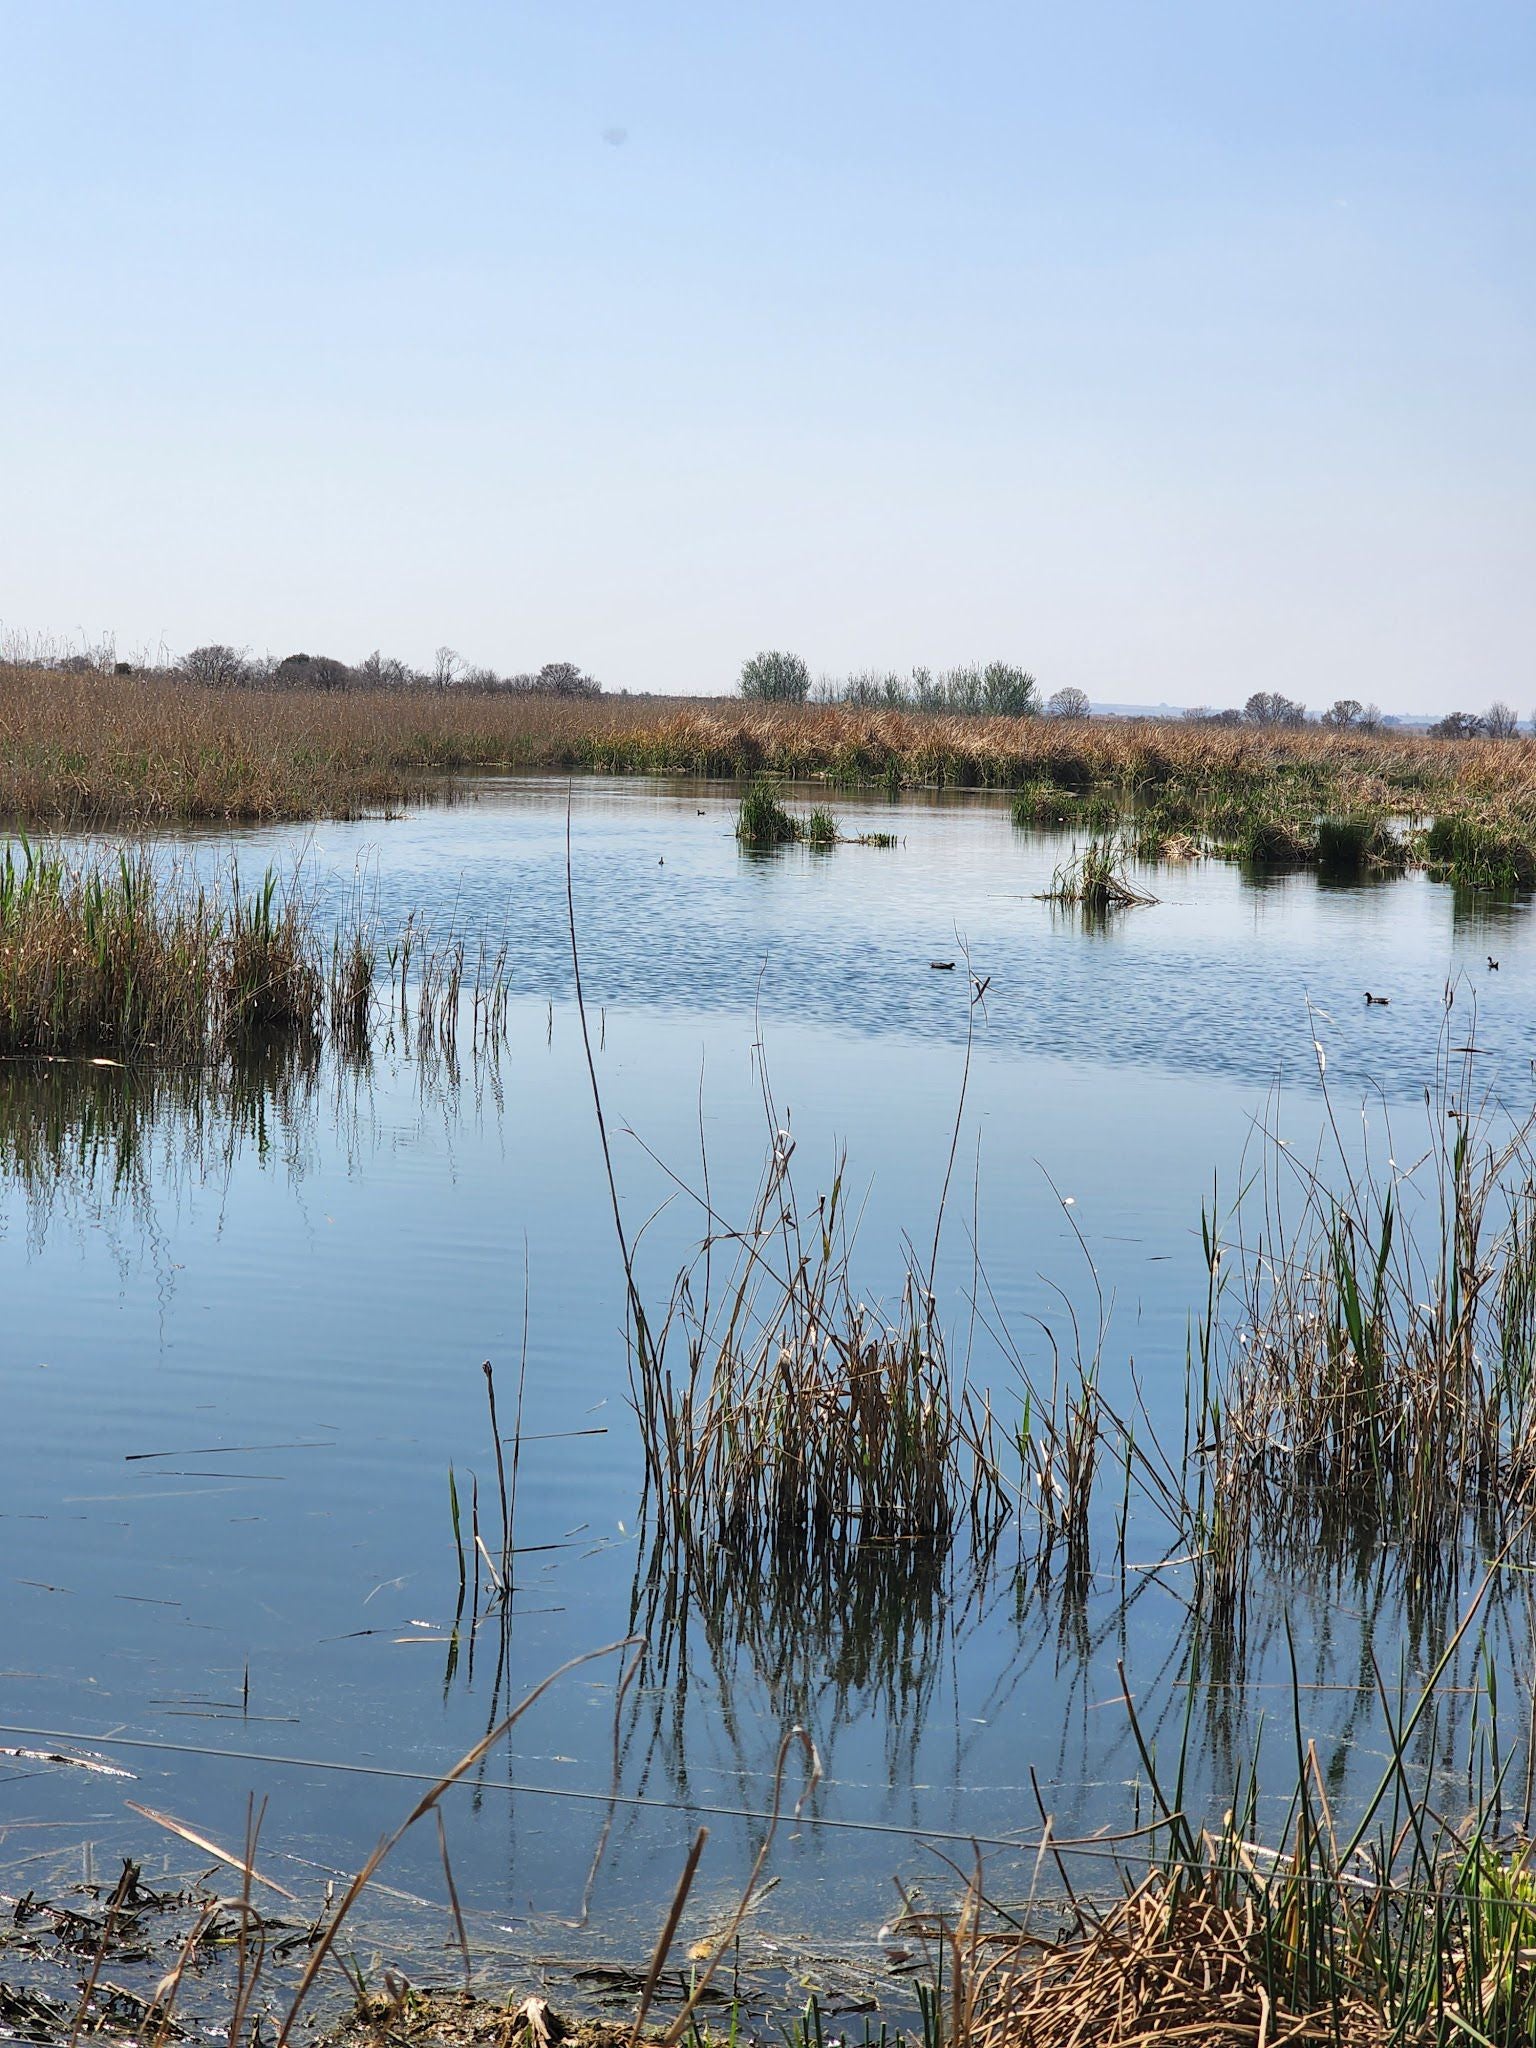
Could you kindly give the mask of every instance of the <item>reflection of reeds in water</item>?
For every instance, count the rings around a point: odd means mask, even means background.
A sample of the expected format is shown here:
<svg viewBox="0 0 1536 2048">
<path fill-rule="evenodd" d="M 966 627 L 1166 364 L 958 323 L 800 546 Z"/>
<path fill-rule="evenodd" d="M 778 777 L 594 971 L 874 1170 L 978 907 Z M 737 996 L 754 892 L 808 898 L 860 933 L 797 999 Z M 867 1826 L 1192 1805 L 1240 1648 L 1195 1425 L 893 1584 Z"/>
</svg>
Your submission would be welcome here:
<svg viewBox="0 0 1536 2048">
<path fill-rule="evenodd" d="M 1294 1760 L 1279 1827 L 1263 1830 L 1259 1754 L 1240 1762 L 1220 1821 L 1203 1828 L 1186 1800 L 1189 1729 L 1163 1762 L 1130 1694 L 1124 1704 L 1151 1813 L 1126 1835 L 1070 1839 L 1045 1822 L 1035 1874 L 1053 1881 L 1001 1909 L 978 1868 L 952 1910 L 908 1913 L 896 1931 L 928 1944 L 943 2038 L 973 2048 L 1051 2048 L 1070 2040 L 1142 2048 L 1155 2041 L 1331 2044 L 1336 2048 L 1442 2048 L 1469 2040 L 1504 2048 L 1536 2039 L 1536 1869 L 1528 1838 L 1500 1831 L 1500 1794 L 1506 1775 L 1492 1677 L 1474 1680 L 1475 1709 L 1467 1719 L 1463 1817 L 1449 1817 L 1427 1777 L 1450 1757 L 1441 1715 L 1444 1690 L 1493 1581 L 1492 1573 L 1464 1610 L 1420 1691 L 1390 1688 L 1374 1666 L 1370 1678 L 1386 1735 L 1379 1772 L 1345 1817 L 1331 1772 L 1301 1733 L 1301 1692 L 1294 1697 Z"/>
<path fill-rule="evenodd" d="M 465 1089 L 476 1107 L 501 1112 L 500 1039 L 485 1027 L 497 1010 L 494 998 L 460 1004 L 463 1038 L 451 1030 L 446 996 L 412 982 L 401 1015 L 397 995 L 381 1021 L 379 1003 L 370 1000 L 371 1028 L 361 1041 L 334 1025 L 330 1052 L 307 1035 L 295 1042 L 254 1046 L 204 1064 L 0 1057 L 0 1180 L 22 1194 L 35 1234 L 60 1212 L 100 1217 L 112 1208 L 139 1217 L 151 1245 L 159 1236 L 148 1225 L 163 1198 L 200 1185 L 222 1185 L 245 1156 L 300 1178 L 314 1158 L 334 1147 L 351 1159 L 365 1140 L 371 1118 L 374 1046 L 407 1050 L 422 1109 L 455 1115 Z"/>
<path fill-rule="evenodd" d="M 874 1549 L 804 1567 L 802 1561 L 769 1561 L 763 1570 L 723 1549 L 689 1553 L 658 1539 L 643 1553 L 632 1588 L 630 1628 L 647 1642 L 644 1682 L 635 1694 L 634 1721 L 658 1747 L 675 1785 L 687 1783 L 689 1742 L 684 1713 L 691 1688 L 702 1681 L 745 1772 L 755 1768 L 758 1715 L 747 1703 L 765 1699 L 776 1722 L 810 1728 L 829 1766 L 841 1727 L 872 1714 L 882 1731 L 891 1783 L 910 1778 L 916 1747 L 957 1647 L 989 1612 L 992 1557 L 939 1559 L 929 1551 Z"/>
<path fill-rule="evenodd" d="M 143 1066 L 138 1068 L 63 1060 L 0 1062 L 0 1178 L 22 1190 L 36 1228 L 61 1204 L 115 1205 L 144 1214 L 157 1180 L 171 1186 L 221 1180 L 246 1149 L 296 1165 L 311 1147 L 321 1065 L 312 1046 L 299 1053 L 272 1050 L 205 1068 Z"/>
</svg>

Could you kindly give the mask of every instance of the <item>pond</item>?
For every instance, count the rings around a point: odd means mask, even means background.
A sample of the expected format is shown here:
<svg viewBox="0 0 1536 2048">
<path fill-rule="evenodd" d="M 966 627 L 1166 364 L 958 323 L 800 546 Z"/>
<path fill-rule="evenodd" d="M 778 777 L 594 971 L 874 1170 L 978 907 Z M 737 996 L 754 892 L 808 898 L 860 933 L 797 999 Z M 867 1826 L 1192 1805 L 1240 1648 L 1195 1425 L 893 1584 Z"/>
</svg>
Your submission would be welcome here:
<svg viewBox="0 0 1536 2048">
<path fill-rule="evenodd" d="M 1388 1574 L 1339 1574 L 1305 1558 L 1257 1585 L 1243 1667 L 1190 1680 L 1187 1585 L 1151 1515 L 1106 1499 L 1087 1581 L 1067 1588 L 1010 1532 L 993 1554 L 775 1601 L 735 1594 L 706 1609 L 650 1574 L 639 1437 L 629 1401 L 625 1289 L 571 975 L 565 782 L 501 781 L 400 819 L 167 840 L 194 863 L 294 867 L 327 906 L 364 895 L 388 928 L 409 915 L 506 947 L 512 998 L 501 1043 L 454 1059 L 397 1028 L 371 1060 L 233 1088 L 65 1065 L 0 1074 L 0 1351 L 8 1425 L 0 1442 L 0 1745 L 92 1751 L 133 1782 L 12 1757 L 0 1788 L 5 1888 L 88 1842 L 96 1859 L 163 1845 L 128 1798 L 227 1844 L 244 1836 L 248 1793 L 266 1801 L 259 1863 L 305 1898 L 346 1869 L 524 1692 L 564 1660 L 640 1631 L 650 1651 L 620 1698 L 617 1654 L 569 1673 L 494 1748 L 446 1812 L 455 1878 L 476 1939 L 510 1958 L 644 1961 L 697 1826 L 712 1830 L 695 1904 L 723 1918 L 764 1836 L 784 1729 L 805 1725 L 824 1771 L 799 1820 L 780 1829 L 753 1929 L 806 1969 L 831 1952 L 875 1968 L 897 1890 L 944 1895 L 979 1840 L 995 1893 L 1028 1888 L 1043 1807 L 1064 1837 L 1132 1826 L 1151 1811 L 1125 1692 L 1163 1755 L 1188 1742 L 1187 1803 L 1216 1810 L 1256 1739 L 1275 1754 L 1261 1819 L 1278 1830 L 1295 1773 L 1292 1699 L 1336 1796 L 1379 1774 L 1385 1748 L 1372 1673 L 1426 1675 L 1477 1578 L 1435 1601 Z M 1023 1405 L 1014 1351 L 1035 1376 L 1103 1324 L 1103 1382 L 1169 1444 L 1186 1430 L 1186 1365 L 1206 1290 L 1201 1213 L 1228 1211 L 1266 1118 L 1304 1149 L 1322 1127 L 1319 1067 L 1350 1130 L 1423 1127 L 1448 1001 L 1504 1111 L 1529 1111 L 1536 962 L 1526 912 L 1412 877 L 1348 888 L 1205 863 L 1146 871 L 1158 903 L 1089 922 L 1040 900 L 1071 841 L 1013 828 L 1005 800 L 956 795 L 839 803 L 844 831 L 894 832 L 898 844 L 747 855 L 734 842 L 735 791 L 691 783 L 582 780 L 569 794 L 571 882 L 595 1069 L 645 1294 L 660 1302 L 707 1227 L 693 1191 L 742 1218 L 775 1130 L 792 1132 L 802 1204 L 844 1174 L 860 1216 L 853 1267 L 871 1302 L 899 1295 L 909 1239 L 925 1269 L 953 1144 L 955 1161 L 934 1283 L 953 1354 L 1011 1423 Z M 483 1362 L 492 1361 L 502 1434 L 516 1433 L 514 1594 L 501 1624 L 453 1633 L 472 1487 L 484 1530 L 500 1518 Z M 437 1842 L 422 1832 L 386 1873 L 429 1955 L 451 1945 Z M 1489 1606 L 1484 1648 L 1495 1669 L 1522 1669 L 1528 1622 L 1509 1602 Z M 1473 1695 L 1452 1683 L 1423 1763 L 1456 1769 Z"/>
</svg>

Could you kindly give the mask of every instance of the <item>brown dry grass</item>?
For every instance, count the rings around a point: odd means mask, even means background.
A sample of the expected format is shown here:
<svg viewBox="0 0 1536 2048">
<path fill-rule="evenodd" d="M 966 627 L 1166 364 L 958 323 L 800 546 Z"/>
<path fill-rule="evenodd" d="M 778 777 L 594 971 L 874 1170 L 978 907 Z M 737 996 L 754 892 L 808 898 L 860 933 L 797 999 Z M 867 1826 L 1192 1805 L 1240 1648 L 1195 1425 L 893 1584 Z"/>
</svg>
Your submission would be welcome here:
<svg viewBox="0 0 1536 2048">
<path fill-rule="evenodd" d="M 1521 800 L 1536 807 L 1536 740 L 1448 742 L 1420 734 L 1215 726 L 1172 720 L 1059 721 L 1050 719 L 967 718 L 825 706 L 773 706 L 716 700 L 672 706 L 590 745 L 602 765 L 741 775 L 759 771 L 879 782 L 894 766 L 904 783 L 1013 788 L 1045 783 L 1073 792 L 1108 786 L 1150 793 L 1171 784 L 1189 791 L 1287 783 L 1309 788 L 1331 785 L 1345 809 L 1430 810 L 1447 795 Z"/>
<path fill-rule="evenodd" d="M 841 786 L 1014 789 L 1020 824 L 1050 820 L 1104 830 L 1131 816 L 1140 853 L 1155 860 L 1170 843 L 1264 864 L 1322 860 L 1321 833 L 1388 852 L 1363 864 L 1398 869 L 1411 857 L 1450 879 L 1488 887 L 1536 887 L 1536 740 L 1446 742 L 1421 735 L 1217 727 L 1170 721 L 967 718 L 829 706 L 621 697 L 586 700 L 423 691 L 210 691 L 166 675 L 117 677 L 0 665 L 0 821 L 43 828 L 350 817 L 452 792 L 456 776 L 563 771 L 820 779 Z M 1392 826 L 1405 819 L 1418 828 L 1405 843 Z"/>
<path fill-rule="evenodd" d="M 451 773 L 574 768 L 746 776 L 760 771 L 849 782 L 1006 788 L 1111 789 L 1147 796 L 1174 789 L 1189 798 L 1286 791 L 1344 814 L 1426 813 L 1461 804 L 1536 818 L 1536 740 L 1448 742 L 1417 735 L 1210 727 L 1178 722 L 965 718 L 823 706 L 750 705 L 739 701 L 609 697 L 593 701 L 402 691 L 209 691 L 166 677 L 112 677 L 0 666 L 0 816 L 40 823 L 342 815 L 419 796 Z"/>
<path fill-rule="evenodd" d="M 365 692 L 210 691 L 165 678 L 117 678 L 0 667 L 0 816 L 17 825 L 66 826 L 347 816 L 390 807 L 441 789 L 444 774 L 580 766 L 596 744 L 657 713 L 658 702 L 614 699 L 594 704 L 555 699 Z"/>
<path fill-rule="evenodd" d="M 1252 1897 L 1234 1901 L 1219 1884 L 1170 1887 L 1160 1876 L 1149 1879 L 1090 1926 L 1064 1941 L 1040 1941 L 1014 1933 L 978 1947 L 969 1978 L 962 1971 L 962 2007 L 955 2036 L 967 2048 L 1153 2048 L 1176 2042 L 1187 2048 L 1278 2048 L 1283 2043 L 1349 2043 L 1368 2048 L 1390 2037 L 1383 2015 L 1364 1991 L 1313 2010 L 1296 2010 L 1274 1987 L 1273 1937 Z"/>
</svg>

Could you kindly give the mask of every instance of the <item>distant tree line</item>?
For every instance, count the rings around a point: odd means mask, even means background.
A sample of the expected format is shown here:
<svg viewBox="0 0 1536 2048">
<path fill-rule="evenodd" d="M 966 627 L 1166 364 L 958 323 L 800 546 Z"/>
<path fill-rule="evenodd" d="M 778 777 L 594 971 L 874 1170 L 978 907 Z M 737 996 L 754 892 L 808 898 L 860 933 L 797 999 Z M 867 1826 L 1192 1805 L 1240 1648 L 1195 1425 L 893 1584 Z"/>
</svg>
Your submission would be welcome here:
<svg viewBox="0 0 1536 2048">
<path fill-rule="evenodd" d="M 863 671 L 841 679 L 824 677 L 813 684 L 807 663 L 796 654 L 769 649 L 744 662 L 738 684 L 740 695 L 752 701 L 836 704 L 858 709 L 892 709 L 935 714 L 1031 716 L 1042 710 L 1035 677 L 1024 669 L 999 661 L 935 671 L 920 666 L 909 673 Z"/>
<path fill-rule="evenodd" d="M 604 686 L 571 662 L 548 662 L 536 671 L 503 674 L 489 667 L 466 664 L 453 648 L 440 645 L 427 669 L 375 650 L 356 663 L 302 651 L 278 658 L 221 643 L 207 643 L 173 659 L 164 648 L 129 661 L 118 659 L 111 638 L 75 647 L 8 629 L 0 632 L 0 666 L 49 669 L 59 673 L 176 676 L 206 688 L 323 691 L 363 689 L 596 698 Z M 1061 687 L 1043 702 L 1033 673 L 1005 661 L 965 665 L 938 671 L 919 666 L 907 673 L 873 670 L 815 680 L 802 656 L 768 649 L 744 661 L 738 680 L 739 695 L 749 700 L 980 716 L 1047 716 L 1065 721 L 1091 717 L 1088 695 L 1076 686 Z M 1306 705 L 1279 692 L 1256 691 L 1238 708 L 1192 707 L 1181 714 L 1186 723 L 1296 730 L 1313 722 Z M 1432 736 L 1450 739 L 1513 738 L 1522 730 L 1519 714 L 1509 703 L 1497 700 L 1480 713 L 1453 711 L 1427 727 Z M 1404 723 L 1348 696 L 1336 700 L 1314 721 L 1327 730 L 1373 733 Z"/>
<path fill-rule="evenodd" d="M 1212 725 L 1298 728 L 1310 722 L 1306 706 L 1279 693 L 1255 692 L 1240 709 L 1212 710 L 1204 706 L 1185 711 L 1185 721 Z M 1483 713 L 1452 712 L 1428 727 L 1431 736 L 1458 739 L 1482 737 L 1513 738 L 1521 731 L 1518 713 L 1506 703 L 1496 701 Z M 1376 705 L 1342 697 L 1321 713 L 1318 722 L 1324 729 L 1375 733 L 1401 722 L 1384 716 Z M 1532 729 L 1536 731 L 1536 715 L 1532 715 Z"/>
<path fill-rule="evenodd" d="M 1212 710 L 1206 707 L 1191 708 L 1183 714 L 1187 722 L 1225 726 L 1253 726 L 1273 728 L 1298 728 L 1310 722 L 1307 706 L 1279 692 L 1253 692 L 1241 709 Z M 1318 722 L 1329 730 L 1382 731 L 1387 722 L 1377 706 L 1351 698 L 1340 699 L 1322 713 Z"/>
<path fill-rule="evenodd" d="M 1516 736 L 1520 728 L 1519 716 L 1508 703 L 1496 701 L 1482 715 L 1454 711 L 1430 727 L 1431 734 L 1438 737 L 1457 739 L 1486 737 L 1504 739 Z M 1532 716 L 1532 727 L 1536 730 L 1536 716 Z"/>
<path fill-rule="evenodd" d="M 299 652 L 282 657 L 258 656 L 225 644 L 211 643 L 191 650 L 171 667 L 185 679 L 208 688 L 342 691 L 352 689 L 380 689 L 589 698 L 602 695 L 602 685 L 571 662 L 547 663 L 538 672 L 503 675 L 488 667 L 466 666 L 451 647 L 439 647 L 430 670 L 419 669 L 376 650 L 354 665 L 333 657 Z"/>
</svg>

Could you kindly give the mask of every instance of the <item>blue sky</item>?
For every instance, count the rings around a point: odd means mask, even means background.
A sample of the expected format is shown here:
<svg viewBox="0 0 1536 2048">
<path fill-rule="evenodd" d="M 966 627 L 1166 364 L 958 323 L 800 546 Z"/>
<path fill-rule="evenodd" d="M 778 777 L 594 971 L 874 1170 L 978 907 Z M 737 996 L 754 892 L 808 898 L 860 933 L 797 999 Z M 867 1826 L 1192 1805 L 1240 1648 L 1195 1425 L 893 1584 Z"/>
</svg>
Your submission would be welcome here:
<svg viewBox="0 0 1536 2048">
<path fill-rule="evenodd" d="M 1536 703 L 1536 347 L 1536 8 L 1365 0 L 1074 0 L 1074 5 L 912 4 L 398 0 L 0 0 L 0 622 L 180 649 L 208 638 L 356 657 L 375 645 L 422 661 L 440 641 L 503 669 L 574 658 L 613 687 L 720 689 L 759 646 L 797 648 L 816 672 L 1007 657 L 1102 700 L 1232 703 L 1263 687 L 1321 706 L 1346 693 L 1402 711 Z"/>
</svg>

